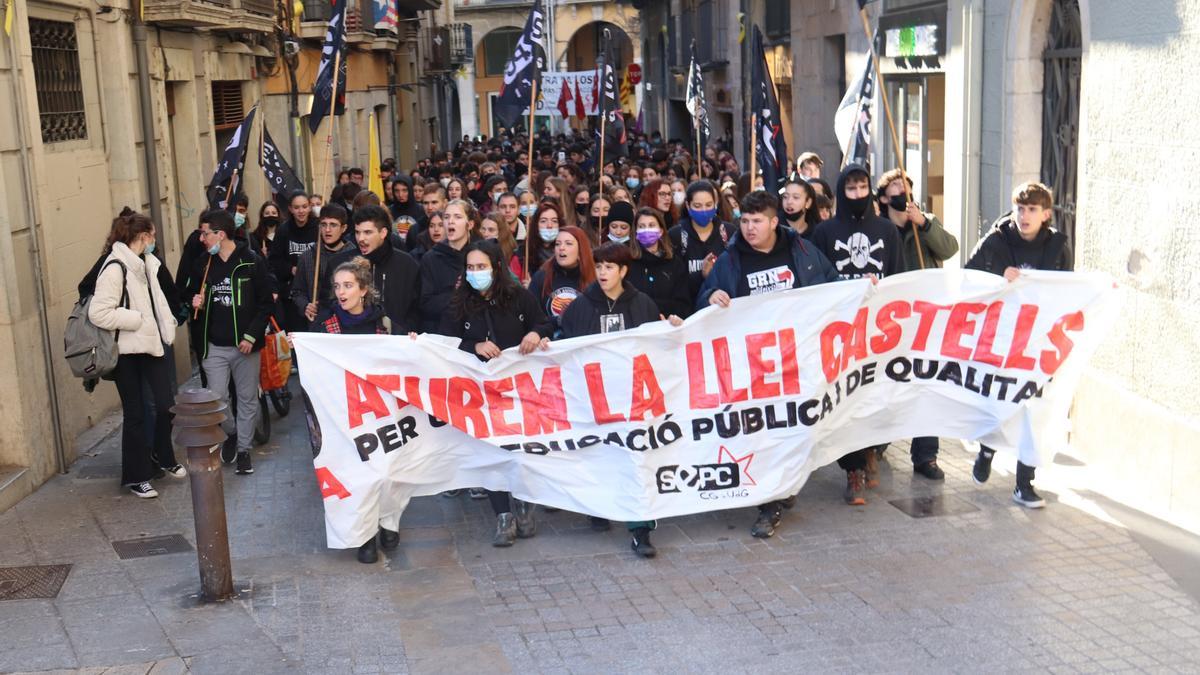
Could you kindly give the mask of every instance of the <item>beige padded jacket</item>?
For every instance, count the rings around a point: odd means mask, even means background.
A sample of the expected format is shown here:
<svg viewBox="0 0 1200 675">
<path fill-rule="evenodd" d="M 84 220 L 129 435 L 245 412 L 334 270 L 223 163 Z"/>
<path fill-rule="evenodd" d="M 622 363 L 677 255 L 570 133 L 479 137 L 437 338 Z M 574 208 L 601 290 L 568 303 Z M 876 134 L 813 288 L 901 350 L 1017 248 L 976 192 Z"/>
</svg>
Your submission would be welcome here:
<svg viewBox="0 0 1200 675">
<path fill-rule="evenodd" d="M 119 242 L 114 244 L 97 279 L 95 291 L 89 309 L 89 320 L 97 327 L 108 330 L 119 330 L 118 347 L 119 354 L 146 354 L 161 357 L 164 353 L 163 344 L 173 344 L 176 332 L 176 324 L 157 277 L 160 261 L 153 255 L 137 256 L 124 244 Z M 122 283 L 120 266 L 107 264 L 114 258 L 125 265 L 129 308 L 121 306 Z"/>
</svg>

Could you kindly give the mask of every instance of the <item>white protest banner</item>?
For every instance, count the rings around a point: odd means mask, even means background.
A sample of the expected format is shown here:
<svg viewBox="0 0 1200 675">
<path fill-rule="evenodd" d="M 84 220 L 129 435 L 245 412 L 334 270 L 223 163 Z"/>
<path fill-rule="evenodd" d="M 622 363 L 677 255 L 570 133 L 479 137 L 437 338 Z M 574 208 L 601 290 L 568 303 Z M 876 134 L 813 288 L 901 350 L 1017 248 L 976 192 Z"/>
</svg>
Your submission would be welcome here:
<svg viewBox="0 0 1200 675">
<path fill-rule="evenodd" d="M 522 357 L 513 349 L 487 364 L 456 348 L 456 341 L 436 336 L 354 336 L 295 333 L 302 384 L 314 407 L 323 440 L 314 461 L 325 505 L 329 547 L 355 547 L 374 534 L 381 517 L 395 518 L 411 497 L 471 486 L 510 491 L 519 499 L 620 521 L 643 520 L 758 504 L 798 492 L 811 472 L 852 450 L 915 436 L 978 439 L 1037 467 L 1064 442 L 1068 408 L 1085 363 L 1112 323 L 1113 284 L 1106 275 L 1025 271 L 1015 283 L 983 272 L 930 270 L 889 277 L 874 287 L 866 280 L 841 282 L 735 300 L 730 308 L 706 308 L 677 328 L 661 321 L 629 331 L 552 343 L 549 350 Z"/>
<path fill-rule="evenodd" d="M 556 72 L 543 72 L 539 92 L 536 115 L 545 116 L 562 116 L 557 107 L 563 83 L 568 82 L 571 89 L 571 98 L 578 96 L 583 97 L 585 109 L 585 115 L 593 116 L 598 114 L 596 96 L 594 90 L 596 83 L 597 71 L 593 70 L 584 71 Z"/>
</svg>

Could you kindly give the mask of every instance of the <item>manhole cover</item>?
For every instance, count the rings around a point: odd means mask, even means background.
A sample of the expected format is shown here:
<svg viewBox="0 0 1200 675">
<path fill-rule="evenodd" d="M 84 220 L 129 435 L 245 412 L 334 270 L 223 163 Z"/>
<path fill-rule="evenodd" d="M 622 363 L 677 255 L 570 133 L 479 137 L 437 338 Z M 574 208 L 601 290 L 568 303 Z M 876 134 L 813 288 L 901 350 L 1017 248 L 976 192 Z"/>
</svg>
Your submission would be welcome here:
<svg viewBox="0 0 1200 675">
<path fill-rule="evenodd" d="M 46 566 L 33 566 L 0 568 L 0 601 L 35 599 L 53 599 L 57 596 L 71 569 L 71 565 L 48 565 Z"/>
<path fill-rule="evenodd" d="M 121 559 L 129 559 L 188 552 L 193 550 L 191 545 L 181 534 L 168 535 L 112 542 L 113 548 Z"/>
<path fill-rule="evenodd" d="M 931 496 L 892 500 L 889 503 L 912 518 L 923 518 L 950 515 L 956 515 L 978 511 L 978 506 L 954 497 L 937 495 Z"/>
</svg>

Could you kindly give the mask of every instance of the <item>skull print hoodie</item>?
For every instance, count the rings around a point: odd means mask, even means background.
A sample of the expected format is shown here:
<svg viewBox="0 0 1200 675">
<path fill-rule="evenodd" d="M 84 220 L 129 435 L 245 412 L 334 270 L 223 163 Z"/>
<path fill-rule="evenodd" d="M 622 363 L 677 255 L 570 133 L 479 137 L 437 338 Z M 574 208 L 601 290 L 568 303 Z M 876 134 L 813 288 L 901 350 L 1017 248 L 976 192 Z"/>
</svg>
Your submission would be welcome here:
<svg viewBox="0 0 1200 675">
<path fill-rule="evenodd" d="M 871 186 L 869 173 L 860 165 L 848 164 L 840 174 L 835 190 L 837 206 L 836 213 L 832 218 L 818 224 L 811 241 L 833 264 L 841 280 L 853 279 L 872 274 L 881 279 L 904 271 L 903 243 L 897 227 L 889 220 L 876 215 L 873 205 L 873 197 L 869 187 L 867 196 L 861 200 L 850 200 L 845 193 L 845 186 L 849 176 L 856 173 L 866 176 Z"/>
</svg>

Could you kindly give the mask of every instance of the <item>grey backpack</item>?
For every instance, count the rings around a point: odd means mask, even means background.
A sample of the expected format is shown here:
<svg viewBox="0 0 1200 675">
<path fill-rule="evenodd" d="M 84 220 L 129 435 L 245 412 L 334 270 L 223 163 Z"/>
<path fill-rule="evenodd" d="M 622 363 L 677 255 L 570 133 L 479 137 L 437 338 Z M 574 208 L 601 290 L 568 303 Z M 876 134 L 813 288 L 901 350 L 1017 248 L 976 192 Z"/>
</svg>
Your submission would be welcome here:
<svg viewBox="0 0 1200 675">
<path fill-rule="evenodd" d="M 113 331 L 102 329 L 94 325 L 88 317 L 89 308 L 95 292 L 79 299 L 74 306 L 66 322 L 64 337 L 64 344 L 66 359 L 74 376 L 87 380 L 103 378 L 107 379 L 115 369 L 119 355 L 118 348 L 119 330 Z M 119 260 L 111 260 L 101 268 L 101 272 L 111 264 L 117 264 L 122 269 L 122 285 L 121 306 L 129 307 L 125 274 L 128 268 Z"/>
</svg>

